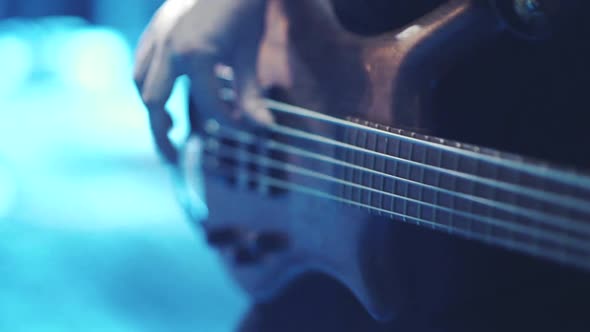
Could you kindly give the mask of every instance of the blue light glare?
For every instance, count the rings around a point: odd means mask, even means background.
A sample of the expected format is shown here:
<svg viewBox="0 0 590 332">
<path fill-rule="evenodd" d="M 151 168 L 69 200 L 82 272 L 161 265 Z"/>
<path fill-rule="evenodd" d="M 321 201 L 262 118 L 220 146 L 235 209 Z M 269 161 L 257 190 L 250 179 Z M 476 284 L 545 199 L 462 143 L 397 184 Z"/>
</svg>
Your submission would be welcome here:
<svg viewBox="0 0 590 332">
<path fill-rule="evenodd" d="M 59 73 L 62 78 L 74 86 L 97 93 L 106 92 L 116 92 L 130 80 L 132 68 L 132 53 L 130 47 L 123 37 L 114 30 L 103 28 L 93 28 L 90 27 L 73 32 L 62 45 L 59 55 L 60 66 Z"/>
<path fill-rule="evenodd" d="M 34 64 L 33 49 L 31 45 L 24 39 L 17 36 L 4 33 L 0 35 L 0 98 L 10 96 L 20 89 L 26 82 L 29 78 L 32 72 Z"/>
<path fill-rule="evenodd" d="M 17 190 L 17 180 L 16 175 L 14 172 L 4 160 L 0 159 L 0 221 L 8 216 L 12 209 L 13 209 L 16 202 Z"/>
<path fill-rule="evenodd" d="M 208 248 L 199 229 L 195 229 L 185 218 L 175 198 L 171 177 L 156 155 L 151 139 L 146 114 L 131 79 L 132 50 L 119 33 L 113 30 L 88 26 L 75 19 L 47 19 L 40 22 L 18 24 L 17 29 L 0 29 L 0 63 L 0 89 L 6 83 L 5 93 L 0 92 L 0 276 L 0 331 L 110 331 L 119 332 L 142 331 L 230 331 L 236 326 L 247 305 L 247 299 L 230 280 L 214 252 Z M 179 145 L 188 132 L 187 109 L 188 83 L 186 78 L 179 80 L 168 106 L 177 125 L 171 136 Z M 12 74 L 13 80 L 8 81 L 4 73 Z M 204 206 L 196 212 L 206 213 Z"/>
</svg>

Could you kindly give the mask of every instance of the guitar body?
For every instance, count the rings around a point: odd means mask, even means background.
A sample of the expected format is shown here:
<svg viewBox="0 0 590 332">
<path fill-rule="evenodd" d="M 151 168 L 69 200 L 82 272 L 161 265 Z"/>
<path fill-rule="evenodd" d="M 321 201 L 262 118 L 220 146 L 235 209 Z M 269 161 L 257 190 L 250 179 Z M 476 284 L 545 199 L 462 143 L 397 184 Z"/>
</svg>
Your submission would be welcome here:
<svg viewBox="0 0 590 332">
<path fill-rule="evenodd" d="M 428 164 L 429 153 L 400 144 L 394 147 L 389 134 L 432 142 L 432 136 L 484 146 L 584 168 L 589 160 L 587 147 L 572 149 L 572 142 L 590 141 L 580 124 L 590 117 L 580 109 L 564 112 L 562 120 L 554 120 L 539 88 L 558 92 L 551 98 L 563 97 L 572 86 L 580 92 L 587 75 L 552 88 L 540 84 L 537 77 L 552 70 L 534 66 L 553 57 L 551 43 L 529 44 L 509 33 L 496 6 L 486 1 L 424 1 L 411 11 L 417 19 L 399 18 L 404 24 L 376 34 L 368 23 L 365 36 L 344 26 L 341 10 L 353 18 L 354 6 L 347 2 L 315 0 L 269 0 L 267 32 L 261 47 L 259 77 L 274 99 L 301 107 L 274 112 L 276 128 L 268 130 L 220 118 L 193 118 L 194 135 L 187 143 L 181 169 L 188 187 L 198 186 L 194 176 L 202 167 L 209 215 L 203 225 L 212 246 L 216 248 L 237 282 L 258 302 L 270 299 L 294 279 L 308 272 L 321 272 L 346 285 L 376 320 L 388 320 L 411 313 L 437 314 L 455 306 L 464 306 L 541 287 L 559 288 L 561 297 L 589 295 L 590 278 L 578 264 L 566 264 L 488 244 L 467 233 L 445 228 L 433 221 L 450 219 L 434 211 L 438 203 L 430 203 L 431 212 L 412 201 L 425 200 L 428 193 L 415 192 L 411 184 L 389 183 L 383 173 L 419 181 L 413 167 L 396 166 L 374 154 L 367 156 L 360 149 Z M 439 142 L 464 151 L 480 151 L 476 148 Z M 551 50 L 530 61 L 536 49 Z M 445 227 L 463 222 L 461 218 L 444 223 Z M 447 189 L 465 192 L 456 182 Z M 376 25 L 389 21 L 387 12 Z M 575 104 L 568 101 L 554 107 L 567 107 Z M 376 134 L 362 132 L 362 128 L 380 131 Z M 443 160 L 438 168 L 453 168 Z M 447 212 L 462 207 L 443 207 Z M 469 232 L 477 230 L 469 224 Z"/>
</svg>

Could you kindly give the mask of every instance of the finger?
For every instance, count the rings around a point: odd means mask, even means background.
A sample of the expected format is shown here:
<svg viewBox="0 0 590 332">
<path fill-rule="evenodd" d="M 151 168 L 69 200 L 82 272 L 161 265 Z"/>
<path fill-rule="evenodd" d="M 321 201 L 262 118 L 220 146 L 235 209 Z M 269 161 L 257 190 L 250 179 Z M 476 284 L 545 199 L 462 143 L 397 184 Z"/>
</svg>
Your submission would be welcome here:
<svg viewBox="0 0 590 332">
<path fill-rule="evenodd" d="M 191 80 L 191 97 L 196 109 L 205 117 L 213 117 L 217 118 L 221 115 L 226 117 L 235 118 L 235 115 L 232 110 L 220 97 L 220 93 L 222 86 L 220 80 L 216 75 L 214 69 L 218 61 L 216 57 L 211 55 L 199 55 L 190 55 L 190 62 L 188 70 L 189 76 Z"/>
<path fill-rule="evenodd" d="M 170 52 L 167 47 L 159 47 L 154 53 L 150 61 L 149 68 L 141 90 L 141 96 L 143 101 L 149 109 L 154 109 L 156 110 L 163 109 L 165 104 L 170 97 L 175 81 L 178 76 L 174 66 Z"/>
<path fill-rule="evenodd" d="M 152 53 L 150 53 L 148 57 L 136 63 L 134 70 L 133 77 L 135 85 L 137 89 L 140 93 L 144 90 L 145 81 L 149 72 L 150 64 Z"/>
<path fill-rule="evenodd" d="M 160 110 L 151 110 L 149 113 L 150 128 L 158 151 L 165 160 L 166 161 L 172 164 L 177 164 L 178 160 L 178 152 L 176 148 L 169 138 L 168 134 L 172 126 L 172 120 L 169 114 L 164 108 Z"/>
<path fill-rule="evenodd" d="M 168 52 L 165 48 L 161 48 L 154 53 L 149 66 L 148 72 L 141 88 L 141 97 L 148 110 L 149 114 L 150 124 L 156 145 L 163 156 L 168 162 L 176 163 L 177 159 L 176 150 L 173 144 L 168 137 L 168 133 L 172 127 L 172 121 L 170 115 L 166 112 L 165 105 L 171 94 L 175 80 L 177 76 Z"/>
<path fill-rule="evenodd" d="M 240 117 L 257 125 L 268 125 L 274 123 L 274 117 L 271 112 L 266 106 L 260 86 L 256 77 L 251 73 L 246 74 L 242 73 L 238 73 L 236 85 L 239 111 Z"/>
<path fill-rule="evenodd" d="M 241 115 L 248 121 L 254 122 L 257 125 L 266 125 L 274 123 L 274 117 L 266 105 L 261 87 L 258 79 L 257 72 L 258 40 L 255 40 L 241 47 L 234 62 L 235 80 L 237 97 L 237 106 Z"/>
<path fill-rule="evenodd" d="M 135 84 L 139 91 L 143 90 L 143 85 L 149 70 L 151 60 L 153 56 L 154 51 L 154 44 L 148 36 L 146 32 L 144 37 L 141 38 L 139 45 L 135 54 L 135 60 L 134 71 L 133 75 Z"/>
</svg>

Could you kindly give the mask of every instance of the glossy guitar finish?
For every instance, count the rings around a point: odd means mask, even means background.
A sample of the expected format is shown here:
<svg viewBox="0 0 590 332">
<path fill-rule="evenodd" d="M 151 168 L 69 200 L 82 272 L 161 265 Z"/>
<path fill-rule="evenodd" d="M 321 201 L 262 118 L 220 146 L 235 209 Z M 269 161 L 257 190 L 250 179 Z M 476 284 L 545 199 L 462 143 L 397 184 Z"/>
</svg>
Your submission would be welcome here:
<svg viewBox="0 0 590 332">
<path fill-rule="evenodd" d="M 587 224 L 590 191 L 584 186 L 575 193 L 582 207 L 553 206 L 544 198 L 534 198 L 527 202 L 519 202 L 513 197 L 497 200 L 495 195 L 505 193 L 501 190 L 479 193 L 474 185 L 467 190 L 454 176 L 445 185 L 440 178 L 427 180 L 421 167 L 393 165 L 386 156 L 412 161 L 417 164 L 483 177 L 493 182 L 500 179 L 503 162 L 526 163 L 521 159 L 469 147 L 457 146 L 409 133 L 427 133 L 435 131 L 432 100 L 434 88 L 450 69 L 501 33 L 502 25 L 487 1 L 451 0 L 409 25 L 390 33 L 370 37 L 351 34 L 340 25 L 329 1 L 308 0 L 292 1 L 270 0 L 267 32 L 261 50 L 259 75 L 264 85 L 277 91 L 281 100 L 319 112 L 314 113 L 274 103 L 276 123 L 268 128 L 253 128 L 219 119 L 194 120 L 193 127 L 200 138 L 193 137 L 187 143 L 181 168 L 189 187 L 193 184 L 193 174 L 201 166 L 196 157 L 202 149 L 209 218 L 204 224 L 210 243 L 219 250 L 231 273 L 243 288 L 259 300 L 267 299 L 296 276 L 307 271 L 324 272 L 347 285 L 374 317 L 385 320 L 409 310 L 434 311 L 452 301 L 462 301 L 470 291 L 468 280 L 493 272 L 491 265 L 481 263 L 505 259 L 506 267 L 513 263 L 507 254 L 483 250 L 472 257 L 464 252 L 474 249 L 470 244 L 447 241 L 447 232 L 585 268 L 589 259 Z M 493 202 L 492 210 L 503 210 L 504 214 L 477 210 L 477 204 L 452 199 L 446 203 L 438 188 Z M 550 213 L 539 218 L 544 220 L 554 216 L 576 226 L 571 234 L 561 226 L 523 224 L 523 213 Z M 497 160 L 495 168 L 461 165 L 459 157 L 448 159 L 442 151 L 450 150 L 453 157 L 464 152 Z M 526 185 L 537 191 L 560 191 L 543 177 L 505 180 L 509 183 Z M 504 279 L 516 278 L 508 272 L 495 275 L 499 286 Z M 501 206 L 522 207 L 517 214 L 506 214 Z M 424 142 L 430 142 L 439 156 L 420 148 Z M 492 220 L 512 222 L 510 227 L 494 226 Z M 430 185 L 430 192 L 410 182 Z M 536 264 L 515 258 L 518 265 Z M 534 170 L 546 167 L 527 162 Z M 553 249 L 541 250 L 545 240 Z M 422 143 L 403 145 L 408 139 Z M 459 211 L 460 217 L 452 218 L 453 211 Z M 577 174 L 558 171 L 570 177 Z M 581 184 L 589 179 L 580 175 Z M 393 128 L 410 130 L 406 134 Z M 484 216 L 489 221 L 477 223 Z M 430 204 L 427 210 L 420 202 Z"/>
</svg>

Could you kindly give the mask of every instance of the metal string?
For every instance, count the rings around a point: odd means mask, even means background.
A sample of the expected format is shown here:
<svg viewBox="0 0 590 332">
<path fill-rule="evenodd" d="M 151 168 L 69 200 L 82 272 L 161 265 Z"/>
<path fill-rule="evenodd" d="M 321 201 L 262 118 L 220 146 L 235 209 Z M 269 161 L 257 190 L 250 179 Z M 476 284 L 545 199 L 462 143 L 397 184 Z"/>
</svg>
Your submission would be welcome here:
<svg viewBox="0 0 590 332">
<path fill-rule="evenodd" d="M 416 167 L 436 171 L 467 180 L 502 189 L 516 194 L 525 195 L 553 204 L 559 204 L 575 210 L 590 213 L 590 204 L 586 201 L 576 198 L 568 196 L 555 194 L 550 192 L 535 189 L 516 184 L 509 183 L 501 181 L 489 179 L 476 175 L 465 173 L 458 171 L 421 163 L 363 148 L 318 135 L 280 125 L 269 125 L 268 127 L 272 132 L 300 138 L 324 144 L 352 150 L 396 161 L 401 162 Z"/>
<path fill-rule="evenodd" d="M 356 129 L 408 142 L 451 152 L 491 163 L 520 171 L 527 172 L 536 176 L 548 178 L 554 181 L 590 190 L 590 177 L 578 174 L 573 174 L 545 166 L 534 165 L 495 156 L 486 155 L 459 148 L 422 140 L 369 127 L 277 101 L 266 99 L 267 106 L 273 110 L 329 123 L 344 127 Z M 263 127 L 275 133 L 294 137 L 364 153 L 408 164 L 413 166 L 445 173 L 450 175 L 522 195 L 526 195 L 553 204 L 557 203 L 568 208 L 590 214 L 590 203 L 570 196 L 560 195 L 515 184 L 497 180 L 493 180 L 470 174 L 404 159 L 375 151 L 370 150 L 329 138 L 276 124 L 271 124 Z M 233 101 L 235 97 L 233 90 L 224 87 L 221 94 L 222 98 L 227 101 Z"/>
<path fill-rule="evenodd" d="M 588 234 L 590 233 L 590 225 L 561 216 L 521 207 L 507 203 L 494 201 L 489 199 L 477 196 L 453 191 L 427 184 L 384 173 L 350 163 L 306 150 L 291 145 L 285 144 L 268 139 L 261 139 L 249 133 L 229 128 L 222 128 L 215 132 L 216 135 L 229 138 L 245 144 L 256 144 L 256 141 L 260 141 L 268 148 L 325 162 L 329 164 L 352 168 L 378 176 L 382 176 L 414 185 L 444 193 L 454 197 L 458 197 L 500 210 L 530 218 L 536 221 L 539 221 L 547 225 Z M 375 189 L 379 194 L 389 194 L 386 192 Z"/>
<path fill-rule="evenodd" d="M 283 162 L 278 160 L 258 155 L 236 148 L 224 146 L 223 149 L 206 150 L 224 158 L 235 158 L 232 160 L 243 162 L 254 163 L 260 166 L 268 167 L 325 181 L 385 195 L 408 202 L 469 218 L 478 220 L 482 222 L 518 233 L 529 235 L 533 229 L 534 235 L 549 241 L 553 241 L 562 245 L 574 244 L 585 249 L 590 249 L 590 243 L 571 238 L 557 232 L 553 232 L 535 229 L 532 227 L 511 223 L 495 218 L 464 211 L 454 210 L 450 208 L 429 203 L 392 193 L 385 192 L 366 186 L 344 180 L 331 176 L 323 174 L 317 171 Z M 240 157 L 236 159 L 233 153 L 235 153 Z"/>
<path fill-rule="evenodd" d="M 273 100 L 266 100 L 267 106 L 274 111 L 316 120 L 343 127 L 351 128 L 419 145 L 452 152 L 456 154 L 545 178 L 557 182 L 590 191 L 590 180 L 589 176 L 552 168 L 542 164 L 538 165 L 495 155 L 481 154 L 477 151 L 464 150 L 458 145 L 454 147 L 435 142 L 427 141 L 366 126 Z M 346 199 L 308 187 L 256 173 L 258 179 L 278 188 L 305 193 L 373 211 L 393 217 L 398 217 L 405 221 L 409 220 L 470 238 L 480 239 L 485 242 L 492 242 L 503 246 L 590 269 L 587 251 L 583 250 L 583 254 L 569 252 L 564 248 L 540 248 L 537 243 L 529 244 L 488 234 L 476 233 L 471 230 L 465 230 L 402 214 Z M 554 205 L 560 204 L 581 212 L 590 213 L 590 203 L 568 195 L 561 195 L 502 181 L 492 180 L 478 176 L 391 156 L 334 140 L 329 138 L 278 125 L 271 125 L 267 128 L 276 133 L 377 156 L 419 167 L 430 169 L 484 184 L 492 187 L 515 192 L 521 195 L 527 195 Z M 379 172 L 278 142 L 266 139 L 268 147 L 363 171 L 436 190 L 487 205 L 531 218 L 541 219 L 547 224 L 561 228 L 567 226 L 580 230 L 586 235 L 588 227 L 571 220 L 545 213 L 501 202 L 497 202 L 481 197 L 452 191 Z M 386 195 L 390 193 L 352 183 L 347 183 L 366 190 L 373 190 Z M 235 94 L 227 93 L 221 95 L 228 101 L 232 101 Z M 312 170 L 302 169 L 307 173 L 330 177 Z M 566 245 L 582 242 L 568 239 Z M 286 164 L 291 172 L 298 166 Z M 242 138 L 246 137 L 244 132 L 237 132 Z M 533 234 L 538 233 L 539 229 L 532 229 Z M 562 223 L 552 222 L 551 218 Z M 333 180 L 346 181 L 331 177 Z M 219 77 L 228 80 L 232 78 Z M 399 199 L 409 199 L 404 196 Z M 434 204 L 435 209 L 440 207 Z M 581 247 L 586 247 L 585 242 Z"/>
<path fill-rule="evenodd" d="M 542 248 L 534 243 L 528 245 L 525 241 L 517 242 L 512 239 L 503 238 L 490 234 L 483 234 L 472 231 L 437 223 L 432 221 L 395 212 L 340 197 L 305 185 L 301 185 L 279 179 L 271 176 L 263 175 L 258 172 L 254 173 L 256 180 L 263 182 L 270 186 L 281 189 L 306 194 L 325 199 L 365 209 L 369 211 L 375 212 L 390 216 L 392 218 L 399 218 L 405 221 L 410 220 L 421 226 L 429 226 L 433 229 L 438 230 L 445 231 L 451 234 L 455 234 L 472 239 L 476 239 L 484 242 L 497 244 L 506 248 L 527 252 L 533 255 L 544 257 L 565 263 L 576 265 L 587 269 L 590 267 L 589 262 L 586 258 L 587 251 L 576 247 L 572 247 L 570 242 L 559 248 L 552 248 L 548 247 Z M 583 254 L 568 252 L 567 249 L 583 251 Z M 205 162 L 210 159 L 206 158 Z"/>
<path fill-rule="evenodd" d="M 481 154 L 473 151 L 419 139 L 366 126 L 320 113 L 300 107 L 268 99 L 266 101 L 268 107 L 275 111 L 285 113 L 329 123 L 343 127 L 347 127 L 364 131 L 382 136 L 394 138 L 398 140 L 446 151 L 452 152 L 459 155 L 484 161 L 505 167 L 511 168 L 537 176 L 545 177 L 555 181 L 586 189 L 590 189 L 590 177 L 583 175 L 552 168 L 545 165 L 537 165 L 491 155 Z"/>
<path fill-rule="evenodd" d="M 590 191 L 590 176 L 568 172 L 542 165 L 537 165 L 491 155 L 483 154 L 455 147 L 419 139 L 366 126 L 296 106 L 270 99 L 265 99 L 267 107 L 275 111 L 345 127 L 356 129 L 410 143 L 447 151 L 463 156 L 509 168 L 536 176 L 548 178 L 556 182 L 582 188 Z M 419 167 L 441 171 L 445 173 L 492 186 L 497 186 L 505 190 L 526 194 L 551 203 L 556 201 L 569 208 L 590 213 L 590 203 L 572 197 L 568 200 L 561 196 L 505 182 L 486 179 L 481 177 L 403 159 L 358 147 L 321 136 L 307 133 L 299 130 L 275 124 L 271 124 L 264 127 L 276 133 L 288 135 L 336 146 L 343 148 L 371 154 L 403 162 Z M 235 91 L 230 88 L 222 88 L 219 96 L 224 100 L 232 103 L 235 99 Z M 228 82 L 233 81 L 233 75 L 227 73 L 223 75 L 218 74 L 219 78 Z"/>
</svg>

